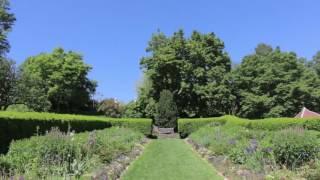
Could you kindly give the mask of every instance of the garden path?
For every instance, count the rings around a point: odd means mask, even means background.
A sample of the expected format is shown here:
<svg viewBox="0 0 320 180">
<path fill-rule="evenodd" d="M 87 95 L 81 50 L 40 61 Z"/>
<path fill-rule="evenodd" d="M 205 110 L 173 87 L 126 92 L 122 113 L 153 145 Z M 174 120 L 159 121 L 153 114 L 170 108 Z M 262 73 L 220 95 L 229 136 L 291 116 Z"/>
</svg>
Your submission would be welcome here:
<svg viewBox="0 0 320 180">
<path fill-rule="evenodd" d="M 124 180 L 223 180 L 223 177 L 219 176 L 216 170 L 208 162 L 203 159 L 194 151 L 193 151 L 191 146 L 180 139 L 159 139 L 153 141 L 149 144 L 147 146 L 144 153 L 135 161 L 129 167 L 127 171 L 121 179 Z"/>
</svg>

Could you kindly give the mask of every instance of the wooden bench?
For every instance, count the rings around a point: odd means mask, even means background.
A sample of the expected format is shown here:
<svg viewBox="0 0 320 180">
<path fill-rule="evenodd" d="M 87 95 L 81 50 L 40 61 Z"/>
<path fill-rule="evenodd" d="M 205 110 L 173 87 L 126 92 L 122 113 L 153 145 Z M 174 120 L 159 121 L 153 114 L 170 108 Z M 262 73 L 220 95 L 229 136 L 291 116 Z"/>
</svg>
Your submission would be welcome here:
<svg viewBox="0 0 320 180">
<path fill-rule="evenodd" d="M 174 128 L 161 128 L 154 125 L 153 126 L 152 133 L 153 135 L 158 137 L 159 138 L 175 138 L 177 137 L 177 133 L 174 132 Z"/>
</svg>

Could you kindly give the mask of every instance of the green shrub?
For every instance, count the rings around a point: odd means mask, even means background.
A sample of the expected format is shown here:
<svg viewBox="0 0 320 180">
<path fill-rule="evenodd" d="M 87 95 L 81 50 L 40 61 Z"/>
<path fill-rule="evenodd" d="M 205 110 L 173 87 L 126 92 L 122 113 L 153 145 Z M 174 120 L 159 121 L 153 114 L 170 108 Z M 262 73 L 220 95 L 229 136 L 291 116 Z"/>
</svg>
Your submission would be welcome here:
<svg viewBox="0 0 320 180">
<path fill-rule="evenodd" d="M 53 127 L 58 127 L 61 131 L 66 132 L 69 130 L 77 132 L 91 131 L 97 129 L 101 129 L 108 128 L 114 126 L 129 128 L 139 131 L 147 135 L 151 133 L 151 125 L 152 121 L 149 119 L 121 119 L 109 118 L 93 116 L 73 115 L 63 114 L 43 113 L 29 112 L 0 112 L 0 153 L 6 152 L 9 145 L 12 140 L 16 140 L 30 137 L 36 134 L 44 134 Z"/>
<path fill-rule="evenodd" d="M 190 135 L 190 138 L 197 143 L 204 146 L 212 151 L 215 155 L 222 155 L 229 158 L 233 162 L 251 170 L 264 173 L 269 170 L 281 168 L 281 167 L 285 166 L 290 169 L 295 169 L 307 162 L 311 162 L 319 158 L 320 148 L 319 131 L 306 130 L 300 127 L 281 129 L 283 130 L 273 130 L 273 131 L 257 129 L 250 129 L 244 126 L 226 124 L 222 126 L 212 126 L 212 124 L 208 124 Z M 317 176 L 317 172 L 309 175 L 312 176 Z"/>
<path fill-rule="evenodd" d="M 120 118 L 122 115 L 124 109 L 123 108 L 120 103 L 116 99 L 112 98 L 108 98 L 103 100 L 99 103 L 97 111 L 100 113 L 101 113 L 107 117 L 118 118 Z"/>
<path fill-rule="evenodd" d="M 109 123 L 110 122 L 112 126 L 120 127 L 132 129 L 136 131 L 140 132 L 146 135 L 152 134 L 151 133 L 152 124 L 152 120 L 151 119 L 135 118 L 129 119 L 131 118 L 123 118 L 119 119 L 109 119 Z"/>
<path fill-rule="evenodd" d="M 219 117 L 217 118 L 209 118 L 191 119 L 179 119 L 178 122 L 178 130 L 180 134 L 181 137 L 185 137 L 201 128 L 202 127 L 203 127 L 206 125 L 211 124 L 214 126 L 218 125 L 222 125 L 226 123 L 226 119 L 223 118 L 225 117 Z"/>
<path fill-rule="evenodd" d="M 290 127 L 305 127 L 311 130 L 320 130 L 320 119 L 314 118 L 310 119 L 292 118 L 269 118 L 265 119 L 255 120 L 244 119 L 233 116 L 221 116 L 223 117 L 206 118 L 184 119 L 179 119 L 178 122 L 179 132 L 182 137 L 185 137 L 194 132 L 200 128 L 208 124 L 218 124 L 232 126 L 241 126 L 245 127 L 249 129 L 264 130 L 272 130 L 270 131 L 284 129 Z"/>
<path fill-rule="evenodd" d="M 17 112 L 31 112 L 35 111 L 33 110 L 26 105 L 22 104 L 17 104 L 13 105 L 10 105 L 6 110 L 6 111 Z"/>
<path fill-rule="evenodd" d="M 13 168 L 11 164 L 4 156 L 0 156 L 0 178 L 1 176 L 2 175 L 7 174 L 11 173 L 10 172 Z"/>
<path fill-rule="evenodd" d="M 160 97 L 159 101 L 156 106 L 155 121 L 156 122 L 154 122 L 156 126 L 166 128 L 176 128 L 177 126 L 177 116 L 178 112 L 177 111 L 177 107 L 174 101 L 174 98 L 172 93 L 168 90 L 164 90 L 160 93 Z"/>
<path fill-rule="evenodd" d="M 238 146 L 229 150 L 228 157 L 230 158 L 233 163 L 240 164 L 245 164 L 248 157 L 245 153 L 244 146 Z"/>
<path fill-rule="evenodd" d="M 22 174 L 31 179 L 44 178 L 50 176 L 72 176 L 79 177 L 84 173 L 89 171 L 93 164 L 104 164 L 109 162 L 120 155 L 131 151 L 132 147 L 143 138 L 143 134 L 129 129 L 114 127 L 105 130 L 101 130 L 77 134 L 61 132 L 55 128 L 44 136 L 37 136 L 22 140 L 15 141 L 11 143 L 9 151 L 6 156 L 2 157 L 4 161 L 11 166 L 16 174 Z"/>
<path fill-rule="evenodd" d="M 46 135 L 38 137 L 33 137 L 29 139 L 16 141 L 11 144 L 10 149 L 6 157 L 14 167 L 16 173 L 22 174 L 26 174 L 33 173 L 40 177 L 45 177 L 50 174 L 53 175 L 58 175 L 60 176 L 66 173 L 69 174 L 73 173 L 72 166 L 71 166 L 75 159 L 81 157 L 80 151 L 77 147 L 75 143 L 71 141 L 71 136 L 63 133 L 56 129 L 54 129 Z"/>
<path fill-rule="evenodd" d="M 277 163 L 284 165 L 289 168 L 293 169 L 300 166 L 304 163 L 316 158 L 318 154 L 320 149 L 320 145 L 318 140 L 314 133 L 311 133 L 301 128 L 291 128 L 293 129 L 288 129 L 280 131 L 275 133 L 272 143 L 273 143 L 273 150 Z"/>
<path fill-rule="evenodd" d="M 303 124 L 306 129 L 320 131 L 320 120 L 315 119 L 312 119 L 305 121 L 304 124 Z"/>
</svg>

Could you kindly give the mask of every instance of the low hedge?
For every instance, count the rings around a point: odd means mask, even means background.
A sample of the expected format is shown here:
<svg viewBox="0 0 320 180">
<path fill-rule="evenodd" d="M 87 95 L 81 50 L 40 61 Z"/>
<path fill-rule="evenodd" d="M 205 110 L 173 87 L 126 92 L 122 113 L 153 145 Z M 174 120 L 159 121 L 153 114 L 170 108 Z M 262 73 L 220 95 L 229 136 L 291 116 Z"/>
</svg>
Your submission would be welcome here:
<svg viewBox="0 0 320 180">
<path fill-rule="evenodd" d="M 61 131 L 65 132 L 69 130 L 77 132 L 89 131 L 97 129 L 101 129 L 108 128 L 114 126 L 124 127 L 133 129 L 147 135 L 149 135 L 151 131 L 151 119 L 119 119 L 94 116 L 73 115 L 65 114 L 44 113 L 28 112 L 20 113 L 22 112 L 0 112 L 0 153 L 6 152 L 11 141 L 24 138 L 28 138 L 33 135 L 37 134 L 43 134 L 47 131 L 54 127 L 58 127 Z"/>
<path fill-rule="evenodd" d="M 283 129 L 288 127 L 299 126 L 304 127 L 308 129 L 320 131 L 320 119 L 318 118 L 307 119 L 295 118 L 269 118 L 257 120 L 253 120 L 245 119 L 227 115 L 227 116 L 218 117 L 210 118 L 205 118 L 183 119 L 179 119 L 178 122 L 179 132 L 182 137 L 185 137 L 202 127 L 209 124 L 216 124 L 237 125 L 246 127 L 250 129 L 273 130 Z"/>
</svg>

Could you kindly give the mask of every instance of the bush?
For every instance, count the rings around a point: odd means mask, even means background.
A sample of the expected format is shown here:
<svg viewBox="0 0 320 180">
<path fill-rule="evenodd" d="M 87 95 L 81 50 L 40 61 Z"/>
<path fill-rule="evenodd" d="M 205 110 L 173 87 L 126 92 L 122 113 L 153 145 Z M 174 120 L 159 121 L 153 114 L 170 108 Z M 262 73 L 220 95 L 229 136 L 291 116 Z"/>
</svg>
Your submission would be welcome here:
<svg viewBox="0 0 320 180">
<path fill-rule="evenodd" d="M 127 118 L 139 118 L 143 117 L 143 115 L 142 111 L 139 106 L 137 102 L 135 101 L 130 101 L 130 102 L 124 105 L 123 110 L 124 108 L 123 112 L 122 117 Z"/>
<path fill-rule="evenodd" d="M 19 112 L 34 112 L 34 110 L 30 108 L 26 105 L 22 104 L 17 104 L 13 105 L 10 105 L 6 110 L 6 111 Z"/>
<path fill-rule="evenodd" d="M 264 173 L 276 169 L 281 168 L 284 166 L 290 169 L 295 169 L 306 163 L 311 163 L 320 157 L 320 142 L 318 138 L 320 133 L 316 131 L 306 130 L 300 127 L 290 128 L 279 130 L 270 131 L 258 129 L 248 129 L 247 127 L 236 125 L 232 125 L 227 123 L 224 125 L 218 124 L 216 120 L 215 124 L 208 124 L 190 135 L 190 138 L 197 143 L 209 149 L 216 155 L 222 155 L 229 158 L 232 162 L 241 166 L 260 173 L 260 172 Z M 314 173 L 309 176 L 315 176 L 318 174 Z"/>
<path fill-rule="evenodd" d="M 17 112 L 0 112 L 0 153 L 6 152 L 9 145 L 12 140 L 16 140 L 30 137 L 36 134 L 45 134 L 45 132 L 50 130 L 53 127 L 57 127 L 63 132 L 67 132 L 68 130 L 77 132 L 90 131 L 97 129 L 101 129 L 108 128 L 114 126 L 124 127 L 133 129 L 141 132 L 147 135 L 151 133 L 151 125 L 152 121 L 149 119 L 117 119 L 101 117 L 93 116 L 72 115 L 64 114 L 43 113 L 27 112 L 23 113 Z"/>
<path fill-rule="evenodd" d="M 167 90 L 163 90 L 160 94 L 160 98 L 158 104 L 157 102 L 155 118 L 155 122 L 154 122 L 156 126 L 166 128 L 176 128 L 177 126 L 177 116 L 178 112 L 177 111 L 177 107 L 175 103 L 173 98 L 173 94 L 169 91 Z"/>
<path fill-rule="evenodd" d="M 320 120 L 315 119 L 312 119 L 305 121 L 304 124 L 303 124 L 306 129 L 320 131 Z"/>
<path fill-rule="evenodd" d="M 123 108 L 121 104 L 117 100 L 113 98 L 108 98 L 110 99 L 105 99 L 100 102 L 98 106 L 98 112 L 103 114 L 104 115 L 108 117 L 116 118 L 120 118 L 121 117 L 123 112 Z"/>
<path fill-rule="evenodd" d="M 74 173 L 71 167 L 71 165 L 75 159 L 81 157 L 80 152 L 77 148 L 76 144 L 71 140 L 72 136 L 65 134 L 61 132 L 55 128 L 45 136 L 37 137 L 33 137 L 29 139 L 17 141 L 11 144 L 10 149 L 6 157 L 14 167 L 16 173 L 23 174 L 27 174 L 31 172 L 34 173 L 40 177 L 45 177 L 50 174 L 58 175 L 60 176 L 65 173 L 69 174 Z"/>
<path fill-rule="evenodd" d="M 140 132 L 146 135 L 151 135 L 152 123 L 151 119 L 137 118 L 129 119 L 131 118 L 122 118 L 120 119 L 109 119 L 109 123 L 110 122 L 112 126 L 120 127 L 132 129 L 136 131 Z"/>
<path fill-rule="evenodd" d="M 270 131 L 284 129 L 290 127 L 305 127 L 311 130 L 320 130 L 320 119 L 314 118 L 310 119 L 292 118 L 271 118 L 256 120 L 243 119 L 233 116 L 226 115 L 228 116 L 217 117 L 211 118 L 206 118 L 184 119 L 179 119 L 178 122 L 179 132 L 182 137 L 185 137 L 194 132 L 200 128 L 208 124 L 213 124 L 217 123 L 217 124 L 234 126 L 236 125 L 245 127 L 249 129 L 264 130 L 272 130 Z"/>
<path fill-rule="evenodd" d="M 2 177 L 4 175 L 8 175 L 13 168 L 10 162 L 7 161 L 9 160 L 6 160 L 4 156 L 0 156 L 0 177 Z"/>
<path fill-rule="evenodd" d="M 275 134 L 272 142 L 273 144 L 273 150 L 277 163 L 284 165 L 289 168 L 293 169 L 300 166 L 304 163 L 316 158 L 320 150 L 320 145 L 318 140 L 315 134 L 304 130 L 300 128 L 291 128 L 293 129 L 288 129 L 280 131 Z"/>
<path fill-rule="evenodd" d="M 209 124 L 216 125 L 222 125 L 226 123 L 226 119 L 224 117 L 221 117 L 217 118 L 207 118 L 189 119 L 179 119 L 178 122 L 178 130 L 180 134 L 181 137 L 187 137 L 188 135 Z"/>
<path fill-rule="evenodd" d="M 127 129 L 114 127 L 106 130 L 102 130 L 77 134 L 61 132 L 55 128 L 44 136 L 38 136 L 27 139 L 15 141 L 11 143 L 9 151 L 3 158 L 4 161 L 0 161 L 1 162 L 7 162 L 13 169 L 16 174 L 22 174 L 31 179 L 42 179 L 51 176 L 74 176 L 78 177 L 89 171 L 93 164 L 99 164 L 101 165 L 109 162 L 120 155 L 129 152 L 135 144 L 141 140 L 143 136 L 141 133 Z"/>
</svg>

